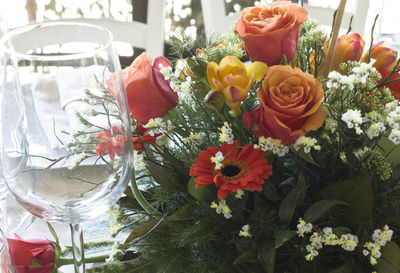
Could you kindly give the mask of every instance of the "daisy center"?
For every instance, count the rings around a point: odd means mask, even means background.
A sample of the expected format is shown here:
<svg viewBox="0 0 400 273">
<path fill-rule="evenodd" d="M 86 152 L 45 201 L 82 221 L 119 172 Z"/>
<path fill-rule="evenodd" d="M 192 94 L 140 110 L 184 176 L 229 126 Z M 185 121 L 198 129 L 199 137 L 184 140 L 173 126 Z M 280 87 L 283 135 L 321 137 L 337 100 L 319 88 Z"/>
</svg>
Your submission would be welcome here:
<svg viewBox="0 0 400 273">
<path fill-rule="evenodd" d="M 248 164 L 244 161 L 239 160 L 235 159 L 225 159 L 223 163 L 225 165 L 224 166 L 221 171 L 221 174 L 224 176 L 225 180 L 232 180 L 239 179 L 244 177 L 248 174 L 249 170 L 249 168 Z"/>
</svg>

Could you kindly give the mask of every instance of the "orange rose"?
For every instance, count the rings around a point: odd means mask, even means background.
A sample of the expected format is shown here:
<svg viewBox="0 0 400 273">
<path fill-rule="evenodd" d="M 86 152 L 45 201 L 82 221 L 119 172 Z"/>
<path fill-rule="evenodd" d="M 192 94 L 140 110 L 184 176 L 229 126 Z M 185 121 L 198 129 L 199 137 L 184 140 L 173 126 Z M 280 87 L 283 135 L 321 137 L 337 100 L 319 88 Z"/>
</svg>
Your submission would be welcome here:
<svg viewBox="0 0 400 273">
<path fill-rule="evenodd" d="M 260 88 L 258 94 L 260 105 L 254 110 L 253 114 L 245 113 L 244 119 L 250 131 L 258 137 L 263 136 L 281 140 L 284 145 L 293 144 L 302 135 L 312 130 L 316 130 L 323 125 L 324 117 L 321 104 L 324 95 L 321 83 L 310 74 L 302 72 L 300 69 L 287 66 L 276 65 L 269 68 Z"/>
<path fill-rule="evenodd" d="M 161 74 L 159 65 L 161 64 L 165 67 L 171 66 L 169 60 L 164 57 L 157 57 L 154 61 L 144 52 L 134 60 L 134 62 L 128 67 L 122 71 L 122 75 L 126 91 L 128 101 L 129 109 L 133 117 L 139 122 L 145 124 L 150 119 L 164 116 L 169 110 L 177 105 L 178 99 L 177 93 L 173 91 L 169 84 L 169 81 L 165 80 L 164 76 Z M 112 91 L 119 87 L 118 82 L 115 77 L 111 77 L 107 82 L 107 88 L 115 95 L 119 93 Z"/>
<path fill-rule="evenodd" d="M 266 5 L 262 5 L 254 7 L 245 8 L 242 13 L 241 17 L 235 26 L 235 31 L 243 41 L 247 57 L 252 61 L 261 61 L 266 63 L 270 66 L 278 64 L 284 56 L 290 61 L 294 57 L 297 47 L 300 25 L 307 20 L 307 10 L 300 6 L 289 1 L 279 1 Z"/>
</svg>

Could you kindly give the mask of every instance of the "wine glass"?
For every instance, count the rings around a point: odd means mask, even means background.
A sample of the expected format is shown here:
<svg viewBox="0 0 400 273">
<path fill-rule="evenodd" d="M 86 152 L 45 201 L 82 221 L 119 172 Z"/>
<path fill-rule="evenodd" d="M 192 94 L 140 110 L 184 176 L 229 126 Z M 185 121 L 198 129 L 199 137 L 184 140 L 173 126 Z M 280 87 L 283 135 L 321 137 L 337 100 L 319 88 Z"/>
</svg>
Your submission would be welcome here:
<svg viewBox="0 0 400 273">
<path fill-rule="evenodd" d="M 35 218 L 25 210 L 16 202 L 12 196 L 7 194 L 7 189 L 5 184 L 2 178 L 0 176 L 0 226 L 3 230 L 5 234 L 10 234 L 19 233 L 22 231 L 27 229 L 33 222 Z M 5 59 L 0 59 L 0 86 L 3 86 L 6 82 L 7 76 L 7 65 L 4 63 Z M 7 25 L 3 19 L 2 13 L 0 15 L 0 39 L 7 31 Z M 1 101 L 2 91 L 1 93 L 2 88 L 0 87 L 0 99 Z M 0 51 L 0 56 L 4 56 L 3 55 Z M 0 124 L 1 122 L 1 116 L 0 118 Z"/>
<path fill-rule="evenodd" d="M 13 263 L 9 253 L 7 241 L 5 236 L 1 229 L 0 230 L 0 273 L 17 273 L 15 266 Z"/>
<path fill-rule="evenodd" d="M 115 203 L 124 192 L 132 171 L 132 137 L 127 100 L 122 80 L 120 65 L 112 43 L 112 34 L 106 29 L 89 24 L 65 22 L 49 22 L 22 27 L 8 32 L 0 42 L 9 66 L 8 83 L 4 87 L 1 109 L 2 127 L 3 145 L 1 163 L 6 184 L 19 203 L 32 214 L 50 222 L 61 222 L 70 224 L 75 272 L 85 272 L 81 222 L 98 216 Z"/>
</svg>

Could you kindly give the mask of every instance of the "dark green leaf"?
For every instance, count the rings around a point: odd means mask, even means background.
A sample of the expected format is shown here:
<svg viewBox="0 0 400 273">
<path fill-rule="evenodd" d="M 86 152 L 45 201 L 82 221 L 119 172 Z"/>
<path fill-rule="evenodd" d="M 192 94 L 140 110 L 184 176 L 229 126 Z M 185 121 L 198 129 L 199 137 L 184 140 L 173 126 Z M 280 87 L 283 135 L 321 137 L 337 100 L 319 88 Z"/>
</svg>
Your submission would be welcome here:
<svg viewBox="0 0 400 273">
<path fill-rule="evenodd" d="M 345 225 L 349 225 L 354 228 L 356 227 L 371 214 L 374 202 L 374 198 L 372 188 L 372 174 L 368 174 L 368 175 L 349 180 L 342 181 L 331 184 L 323 189 L 318 196 L 320 200 L 331 199 L 344 201 L 349 205 L 345 207 L 343 205 L 339 208 L 332 208 L 332 215 L 336 217 L 340 221 L 344 222 Z"/>
<path fill-rule="evenodd" d="M 284 224 L 288 226 L 289 225 L 291 221 L 299 200 L 302 195 L 306 189 L 307 187 L 305 183 L 304 177 L 303 175 L 299 175 L 298 181 L 296 185 L 286 197 L 282 202 L 279 211 L 279 215 L 280 221 Z"/>
<path fill-rule="evenodd" d="M 321 217 L 332 208 L 335 206 L 342 205 L 348 205 L 349 204 L 341 200 L 322 200 L 315 203 L 305 212 L 304 219 L 307 222 L 312 223 L 319 219 Z"/>
<path fill-rule="evenodd" d="M 166 221 L 183 221 L 187 220 L 196 219 L 199 215 L 199 209 L 197 204 L 195 203 L 189 203 L 180 208 L 174 213 L 166 218 Z"/>
<path fill-rule="evenodd" d="M 399 273 L 400 269 L 400 249 L 397 244 L 391 241 L 390 241 L 385 245 L 387 246 L 383 247 L 381 251 L 382 255 L 377 261 L 378 262 L 374 267 L 377 272 L 378 273 Z"/>
<path fill-rule="evenodd" d="M 235 265 L 246 263 L 257 263 L 258 261 L 256 257 L 257 257 L 257 253 L 256 249 L 252 248 L 246 250 L 232 263 Z"/>
<path fill-rule="evenodd" d="M 258 258 L 262 264 L 264 269 L 267 273 L 272 273 L 274 272 L 275 260 L 276 251 L 275 246 L 275 242 L 271 240 L 265 240 L 259 247 L 258 254 Z"/>
<path fill-rule="evenodd" d="M 280 198 L 276 188 L 271 182 L 267 181 L 268 182 L 264 183 L 262 192 L 267 199 L 274 202 L 279 200 Z"/>
<path fill-rule="evenodd" d="M 279 230 L 276 236 L 275 243 L 275 248 L 279 248 L 280 247 L 288 241 L 292 239 L 297 234 L 296 231 L 290 230 Z"/>
<path fill-rule="evenodd" d="M 196 182 L 195 182 L 193 177 L 189 180 L 188 187 L 188 192 L 196 199 L 202 202 L 209 203 L 216 199 L 216 190 L 215 186 L 211 185 L 206 186 L 198 188 L 195 187 Z"/>
<path fill-rule="evenodd" d="M 340 267 L 328 272 L 329 273 L 348 273 L 352 272 L 351 269 L 352 268 L 348 265 L 342 265 L 344 266 L 340 266 Z"/>
</svg>

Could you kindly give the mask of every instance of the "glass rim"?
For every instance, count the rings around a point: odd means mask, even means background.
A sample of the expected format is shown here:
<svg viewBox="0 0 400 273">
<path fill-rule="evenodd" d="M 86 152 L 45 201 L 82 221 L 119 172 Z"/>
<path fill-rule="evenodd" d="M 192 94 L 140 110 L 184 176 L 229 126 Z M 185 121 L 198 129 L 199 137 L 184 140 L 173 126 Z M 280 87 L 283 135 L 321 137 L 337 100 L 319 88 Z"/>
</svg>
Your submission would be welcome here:
<svg viewBox="0 0 400 273">
<path fill-rule="evenodd" d="M 59 61 L 80 59 L 92 56 L 99 52 L 103 51 L 107 48 L 111 46 L 113 42 L 113 34 L 106 28 L 98 25 L 87 23 L 80 22 L 58 21 L 53 21 L 49 22 L 45 22 L 30 24 L 23 26 L 18 27 L 7 31 L 0 39 L 0 49 L 12 56 L 19 59 L 23 59 L 33 61 Z M 82 52 L 74 53 L 70 53 L 63 55 L 47 55 L 29 54 L 17 51 L 13 46 L 11 42 L 11 38 L 22 34 L 38 28 L 56 27 L 57 26 L 79 26 L 94 29 L 105 33 L 106 37 L 106 42 L 99 47 L 93 50 L 87 50 Z"/>
</svg>

